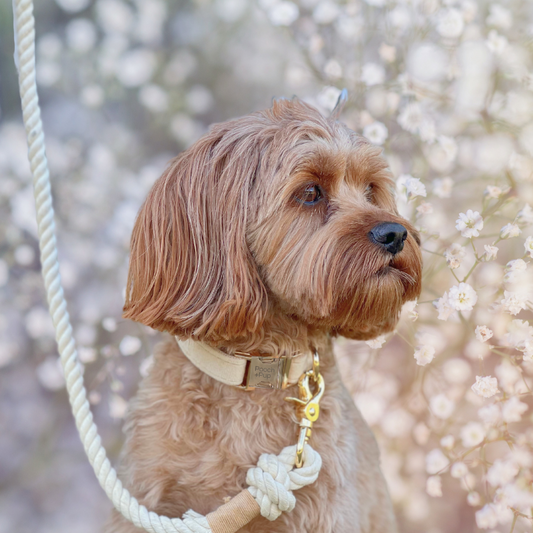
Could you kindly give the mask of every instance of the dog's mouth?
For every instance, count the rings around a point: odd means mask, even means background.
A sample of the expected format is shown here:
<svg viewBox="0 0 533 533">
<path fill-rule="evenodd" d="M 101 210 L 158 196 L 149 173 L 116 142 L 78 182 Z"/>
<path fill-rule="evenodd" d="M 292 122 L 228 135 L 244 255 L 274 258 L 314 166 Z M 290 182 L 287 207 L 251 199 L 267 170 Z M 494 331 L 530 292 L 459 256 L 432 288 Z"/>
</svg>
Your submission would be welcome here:
<svg viewBox="0 0 533 533">
<path fill-rule="evenodd" d="M 416 284 L 416 280 L 413 276 L 413 272 L 409 271 L 404 262 L 396 258 L 392 258 L 389 262 L 378 269 L 375 273 L 375 278 L 386 280 L 383 278 L 394 279 L 402 283 L 406 291 Z"/>
<path fill-rule="evenodd" d="M 393 264 L 392 260 L 390 263 L 378 269 L 376 273 L 376 276 L 381 277 L 389 274 L 393 271 L 396 270 L 400 270 Z"/>
<path fill-rule="evenodd" d="M 390 258 L 392 259 L 386 264 L 378 269 L 375 274 L 378 277 L 383 277 L 388 275 L 392 273 L 396 273 L 403 272 L 403 270 L 400 266 L 395 263 L 394 258 Z"/>
</svg>

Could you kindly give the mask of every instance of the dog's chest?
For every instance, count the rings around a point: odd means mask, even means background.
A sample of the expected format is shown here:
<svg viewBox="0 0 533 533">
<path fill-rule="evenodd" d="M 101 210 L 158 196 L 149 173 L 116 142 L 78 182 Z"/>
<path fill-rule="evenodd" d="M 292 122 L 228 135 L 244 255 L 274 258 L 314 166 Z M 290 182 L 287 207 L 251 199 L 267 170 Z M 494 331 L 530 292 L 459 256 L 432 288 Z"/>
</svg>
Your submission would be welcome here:
<svg viewBox="0 0 533 533">
<path fill-rule="evenodd" d="M 130 488 L 148 507 L 170 516 L 180 516 L 189 508 L 206 515 L 244 489 L 247 470 L 256 464 L 261 453 L 279 454 L 284 447 L 296 443 L 298 432 L 293 405 L 283 400 L 286 396 L 294 395 L 295 390 L 243 392 L 221 384 L 203 374 L 182 358 L 174 358 L 167 352 L 157 355 L 151 374 L 143 383 L 133 404 L 126 428 L 128 437 L 126 470 Z M 326 392 L 321 402 L 321 415 L 313 430 L 311 444 L 322 456 L 324 466 L 316 483 L 297 491 L 298 504 L 292 512 L 271 523 L 262 518 L 256 519 L 244 531 L 260 533 L 320 531 L 325 533 L 337 530 L 335 525 L 347 524 L 343 531 L 360 531 L 358 524 L 369 520 L 364 503 L 382 482 L 379 471 L 377 448 L 368 427 L 364 423 L 340 381 L 336 369 L 324 369 Z"/>
</svg>

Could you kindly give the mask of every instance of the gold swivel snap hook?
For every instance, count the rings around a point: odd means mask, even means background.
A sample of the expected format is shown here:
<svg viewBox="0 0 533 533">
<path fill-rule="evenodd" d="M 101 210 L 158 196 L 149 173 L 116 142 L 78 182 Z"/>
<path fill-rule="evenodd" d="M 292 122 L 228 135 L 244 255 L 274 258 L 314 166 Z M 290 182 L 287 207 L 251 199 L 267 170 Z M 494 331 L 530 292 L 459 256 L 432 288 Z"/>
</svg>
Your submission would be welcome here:
<svg viewBox="0 0 533 533">
<path fill-rule="evenodd" d="M 300 468 L 303 463 L 303 457 L 304 445 L 310 439 L 313 423 L 318 419 L 320 410 L 319 403 L 324 393 L 325 389 L 324 379 L 320 373 L 320 369 L 318 352 L 315 349 L 313 357 L 313 367 L 300 376 L 298 383 L 298 392 L 299 398 L 288 397 L 284 400 L 294 402 L 298 419 L 300 428 L 296 454 L 296 460 L 295 464 L 296 468 Z M 311 388 L 311 380 L 313 383 L 314 393 Z"/>
</svg>

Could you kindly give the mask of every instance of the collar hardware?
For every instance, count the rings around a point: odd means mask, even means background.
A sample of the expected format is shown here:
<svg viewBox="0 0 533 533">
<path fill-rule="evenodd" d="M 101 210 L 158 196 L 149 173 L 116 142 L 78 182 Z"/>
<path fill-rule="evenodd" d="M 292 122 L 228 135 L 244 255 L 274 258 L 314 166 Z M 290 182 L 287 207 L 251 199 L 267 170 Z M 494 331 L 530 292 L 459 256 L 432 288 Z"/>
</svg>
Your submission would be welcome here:
<svg viewBox="0 0 533 533">
<path fill-rule="evenodd" d="M 182 339 L 176 338 L 177 343 L 185 356 L 200 370 L 212 378 L 228 385 L 247 391 L 258 389 L 284 389 L 297 383 L 301 375 L 313 367 L 312 352 L 306 352 L 288 355 L 276 356 L 259 352 L 247 353 L 238 351 L 230 355 L 219 349 L 202 342 L 191 339 Z"/>
<path fill-rule="evenodd" d="M 243 354 L 235 353 L 235 357 L 241 357 L 247 360 L 243 383 L 237 387 L 246 390 L 254 390 L 255 388 L 272 389 L 285 389 L 289 384 L 289 375 L 292 359 L 289 357 L 280 357 L 280 358 L 256 356 L 246 356 Z"/>
</svg>

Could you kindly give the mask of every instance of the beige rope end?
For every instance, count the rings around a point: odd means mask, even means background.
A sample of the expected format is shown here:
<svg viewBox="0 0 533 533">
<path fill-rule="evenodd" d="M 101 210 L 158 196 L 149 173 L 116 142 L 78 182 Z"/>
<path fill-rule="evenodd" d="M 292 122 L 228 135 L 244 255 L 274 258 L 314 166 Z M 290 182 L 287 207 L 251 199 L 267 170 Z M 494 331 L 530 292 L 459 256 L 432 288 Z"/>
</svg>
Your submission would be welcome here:
<svg viewBox="0 0 533 533">
<path fill-rule="evenodd" d="M 213 533 L 235 533 L 254 518 L 260 514 L 260 507 L 249 491 L 245 489 L 231 500 L 206 516 Z"/>
</svg>

